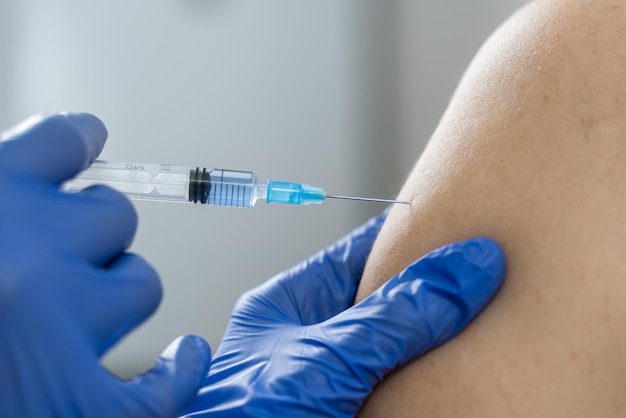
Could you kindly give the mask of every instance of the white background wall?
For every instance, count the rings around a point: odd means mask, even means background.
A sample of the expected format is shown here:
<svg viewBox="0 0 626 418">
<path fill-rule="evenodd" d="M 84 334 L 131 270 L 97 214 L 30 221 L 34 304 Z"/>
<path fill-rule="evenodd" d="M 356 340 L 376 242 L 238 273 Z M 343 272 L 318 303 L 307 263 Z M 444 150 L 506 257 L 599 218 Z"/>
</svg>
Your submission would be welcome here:
<svg viewBox="0 0 626 418">
<path fill-rule="evenodd" d="M 101 158 L 120 161 L 151 162 L 255 170 L 264 181 L 269 177 L 320 185 L 331 193 L 394 197 L 430 135 L 468 61 L 484 39 L 522 0 L 441 1 L 311 0 L 154 0 L 150 1 L 0 0 L 0 124 L 7 127 L 33 113 L 58 109 L 88 111 L 100 116 L 109 127 L 110 138 Z M 158 270 L 164 283 L 164 299 L 156 315 L 108 355 L 106 364 L 124 377 L 146 369 L 169 341 L 185 332 L 205 336 L 216 349 L 237 296 L 331 242 L 384 208 L 374 204 L 331 201 L 317 207 L 292 207 L 261 204 L 250 210 L 141 202 L 135 203 L 141 223 L 132 250 L 146 256 Z"/>
</svg>

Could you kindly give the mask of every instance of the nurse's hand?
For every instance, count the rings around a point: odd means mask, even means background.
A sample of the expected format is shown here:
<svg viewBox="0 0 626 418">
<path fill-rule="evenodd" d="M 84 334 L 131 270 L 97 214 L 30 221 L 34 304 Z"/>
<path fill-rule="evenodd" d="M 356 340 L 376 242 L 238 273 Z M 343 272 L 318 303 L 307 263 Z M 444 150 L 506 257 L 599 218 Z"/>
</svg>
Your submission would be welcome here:
<svg viewBox="0 0 626 418">
<path fill-rule="evenodd" d="M 235 307 L 228 329 L 198 396 L 186 411 L 187 416 L 226 417 L 350 417 L 355 415 L 374 386 L 390 371 L 416 358 L 453 337 L 476 315 L 482 310 L 498 289 L 504 276 L 505 266 L 503 254 L 494 242 L 483 238 L 455 244 L 436 250 L 415 263 L 359 304 L 351 307 L 367 256 L 383 221 L 382 217 L 371 221 L 335 245 L 244 295 Z"/>
<path fill-rule="evenodd" d="M 197 337 L 187 336 L 172 343 L 158 360 L 153 370 L 131 381 L 122 382 L 102 367 L 99 360 L 104 353 L 126 334 L 142 322 L 156 309 L 161 297 L 161 289 L 157 273 L 140 257 L 126 252 L 135 232 L 137 219 L 131 204 L 121 195 L 106 187 L 94 187 L 72 195 L 59 190 L 60 184 L 88 166 L 101 150 L 108 135 L 104 126 L 96 117 L 86 114 L 58 114 L 33 118 L 3 135 L 0 149 L 0 417 L 172 417 L 193 398 L 207 370 L 210 357 L 207 343 Z"/>
</svg>

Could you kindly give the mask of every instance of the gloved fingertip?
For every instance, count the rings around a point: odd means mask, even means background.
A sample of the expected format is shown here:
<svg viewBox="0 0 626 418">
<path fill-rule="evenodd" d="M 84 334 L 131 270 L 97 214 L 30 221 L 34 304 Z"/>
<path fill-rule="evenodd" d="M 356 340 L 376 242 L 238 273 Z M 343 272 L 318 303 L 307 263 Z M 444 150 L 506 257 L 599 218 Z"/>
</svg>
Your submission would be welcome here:
<svg viewBox="0 0 626 418">
<path fill-rule="evenodd" d="M 211 362 L 211 350 L 207 341 L 199 336 L 190 334 L 180 337 L 170 344 L 170 345 L 161 356 L 161 358 L 170 358 L 178 364 L 178 368 L 180 372 L 179 379 L 181 379 L 179 387 L 189 386 L 194 387 L 199 387 L 203 378 L 206 376 Z M 182 381 L 186 382 L 183 385 Z"/>
<path fill-rule="evenodd" d="M 417 284 L 427 292 L 443 295 L 457 306 L 463 314 L 459 317 L 460 323 L 470 320 L 485 308 L 491 299 L 495 296 L 503 281 L 506 270 L 505 256 L 499 245 L 491 239 L 482 237 L 455 243 L 438 248 L 411 265 L 396 277 L 398 284 L 411 283 L 417 280 Z M 410 286 L 404 290 L 412 291 Z"/>
<path fill-rule="evenodd" d="M 478 314 L 494 296 L 502 284 L 506 269 L 505 256 L 499 245 L 494 241 L 488 238 L 481 237 L 448 245 L 433 251 L 412 266 L 408 268 L 406 273 L 409 277 L 430 278 L 430 286 L 438 288 L 455 297 L 464 307 L 470 318 Z"/>
<path fill-rule="evenodd" d="M 465 247 L 464 252 L 466 258 L 476 266 L 495 277 L 503 277 L 506 269 L 506 265 L 504 253 L 500 245 L 490 238 L 482 237 L 478 237 L 460 244 Z"/>
<path fill-rule="evenodd" d="M 62 114 L 80 134 L 85 140 L 85 142 L 89 149 L 90 160 L 92 161 L 99 155 L 103 148 L 108 135 L 108 132 L 105 125 L 100 119 L 93 115 L 88 113 L 70 113 L 66 112 Z"/>
<path fill-rule="evenodd" d="M 463 253 L 468 264 L 474 268 L 468 267 L 465 269 L 461 269 L 457 272 L 459 281 L 463 282 L 463 285 L 459 287 L 462 291 L 461 297 L 465 302 L 468 309 L 468 313 L 473 317 L 482 311 L 495 295 L 502 284 L 506 270 L 505 256 L 500 246 L 493 240 L 486 238 L 476 238 L 460 244 L 463 245 Z"/>
<path fill-rule="evenodd" d="M 154 368 L 131 381 L 124 383 L 130 397 L 134 402 L 133 414 L 127 416 L 173 416 L 191 402 L 199 390 L 208 371 L 211 359 L 209 345 L 203 338 L 193 335 L 188 335 L 177 338 L 169 344 L 159 357 Z"/>
<path fill-rule="evenodd" d="M 421 273 L 425 270 L 430 270 L 439 272 L 446 271 L 450 273 L 449 276 L 453 276 L 457 278 L 463 278 L 469 275 L 473 277 L 477 274 L 480 276 L 484 275 L 502 279 L 506 269 L 505 256 L 500 246 L 490 238 L 480 237 L 443 246 L 430 252 L 421 259 L 417 261 L 407 268 L 409 273 Z"/>
<path fill-rule="evenodd" d="M 204 377 L 207 375 L 211 361 L 211 350 L 209 344 L 202 338 L 196 335 L 185 335 L 174 341 L 163 354 L 161 358 L 170 358 L 176 363 L 171 372 L 176 374 L 175 395 L 173 402 L 177 411 L 181 410 L 189 403 L 200 388 Z"/>
<path fill-rule="evenodd" d="M 189 335 L 184 338 L 188 338 L 193 346 L 194 352 L 199 362 L 205 364 L 207 369 L 211 359 L 211 350 L 210 346 L 207 341 L 203 338 L 199 336 L 195 335 Z"/>
</svg>

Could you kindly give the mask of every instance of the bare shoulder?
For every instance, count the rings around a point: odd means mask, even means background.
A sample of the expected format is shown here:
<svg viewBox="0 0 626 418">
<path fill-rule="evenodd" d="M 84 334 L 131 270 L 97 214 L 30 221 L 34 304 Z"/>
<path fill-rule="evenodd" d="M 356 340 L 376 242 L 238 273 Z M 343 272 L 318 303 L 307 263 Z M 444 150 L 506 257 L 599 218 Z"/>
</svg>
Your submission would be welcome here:
<svg viewBox="0 0 626 418">
<path fill-rule="evenodd" d="M 379 386 L 365 406 L 360 416 L 547 416 L 619 416 L 625 405 L 622 394 L 626 389 L 626 339 L 623 335 L 626 299 L 626 150 L 626 1 L 539 0 L 528 5 L 500 27 L 484 45 L 468 69 L 428 147 L 405 184 L 400 198 L 414 202 L 411 206 L 394 208 L 381 232 L 366 267 L 358 298 L 363 298 L 418 257 L 443 244 L 477 236 L 491 236 L 506 249 L 508 272 L 504 287 L 492 305 L 454 341 L 398 371 Z"/>
</svg>

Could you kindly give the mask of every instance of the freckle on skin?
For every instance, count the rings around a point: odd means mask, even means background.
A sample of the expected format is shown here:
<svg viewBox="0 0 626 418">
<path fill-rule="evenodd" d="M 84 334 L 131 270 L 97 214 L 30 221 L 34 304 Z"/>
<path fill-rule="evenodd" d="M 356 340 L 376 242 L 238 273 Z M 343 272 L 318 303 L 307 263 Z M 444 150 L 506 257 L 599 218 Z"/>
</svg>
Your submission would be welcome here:
<svg viewBox="0 0 626 418">
<path fill-rule="evenodd" d="M 611 316 L 608 314 L 604 314 L 603 319 L 604 323 L 609 324 L 611 321 Z"/>
<path fill-rule="evenodd" d="M 578 355 L 575 351 L 571 351 L 573 352 L 570 352 L 570 359 L 575 362 L 576 361 L 578 360 Z"/>
<path fill-rule="evenodd" d="M 543 102 L 545 103 L 549 103 L 550 101 L 550 96 L 548 95 L 544 95 L 543 98 Z"/>
<path fill-rule="evenodd" d="M 475 388 L 471 386 L 464 386 L 463 388 L 463 392 L 469 394 L 469 393 L 473 393 L 475 390 Z"/>
</svg>

